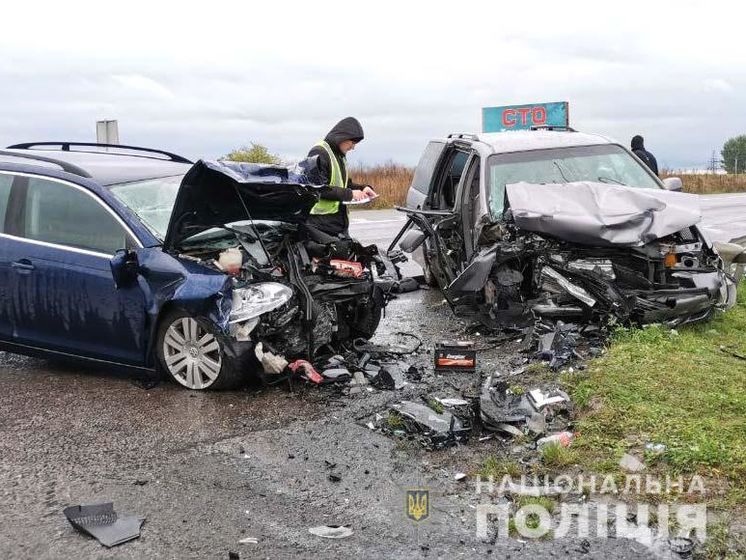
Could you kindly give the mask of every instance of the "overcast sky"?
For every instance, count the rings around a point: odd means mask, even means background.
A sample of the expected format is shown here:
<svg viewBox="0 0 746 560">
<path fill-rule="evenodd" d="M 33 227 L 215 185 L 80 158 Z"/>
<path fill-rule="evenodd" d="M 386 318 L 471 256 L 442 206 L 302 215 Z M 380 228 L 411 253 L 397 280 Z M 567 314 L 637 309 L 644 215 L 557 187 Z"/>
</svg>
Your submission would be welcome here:
<svg viewBox="0 0 746 560">
<path fill-rule="evenodd" d="M 746 8 L 742 2 L 497 2 L 333 1 L 193 2 L 74 2 L 36 0 L 28 3 L 4 3 L 0 38 L 0 144 L 45 140 L 95 141 L 95 120 L 108 118 L 119 119 L 121 142 L 169 149 L 193 157 L 214 158 L 253 140 L 288 158 L 299 158 L 340 118 L 350 115 L 360 118 L 367 136 L 350 160 L 367 164 L 390 160 L 414 165 L 427 140 L 455 131 L 480 131 L 482 106 L 569 100 L 571 125 L 583 131 L 605 133 L 627 144 L 632 134 L 641 133 L 661 165 L 675 168 L 703 166 L 729 136 L 746 132 L 746 49 L 743 42 Z"/>
</svg>

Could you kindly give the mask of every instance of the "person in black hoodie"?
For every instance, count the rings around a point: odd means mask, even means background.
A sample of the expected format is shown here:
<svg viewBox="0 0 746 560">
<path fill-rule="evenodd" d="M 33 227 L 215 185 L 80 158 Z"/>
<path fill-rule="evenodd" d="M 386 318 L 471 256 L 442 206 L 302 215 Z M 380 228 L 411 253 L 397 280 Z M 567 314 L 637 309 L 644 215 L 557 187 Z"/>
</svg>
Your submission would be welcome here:
<svg viewBox="0 0 746 560">
<path fill-rule="evenodd" d="M 642 136 L 636 134 L 631 141 L 631 149 L 633 153 L 645 163 L 656 176 L 658 176 L 658 168 L 657 161 L 653 154 L 646 150 L 644 146 L 644 140 Z"/>
<path fill-rule="evenodd" d="M 354 200 L 362 200 L 377 196 L 371 185 L 360 185 L 350 179 L 347 167 L 346 156 L 364 137 L 363 129 L 358 120 L 352 117 L 347 117 L 338 122 L 329 132 L 324 139 L 315 145 L 309 152 L 309 156 L 318 156 L 318 169 L 327 186 L 320 190 L 320 200 L 313 208 L 306 223 L 334 236 L 349 237 L 348 229 L 349 223 L 347 207 L 342 203 Z"/>
</svg>

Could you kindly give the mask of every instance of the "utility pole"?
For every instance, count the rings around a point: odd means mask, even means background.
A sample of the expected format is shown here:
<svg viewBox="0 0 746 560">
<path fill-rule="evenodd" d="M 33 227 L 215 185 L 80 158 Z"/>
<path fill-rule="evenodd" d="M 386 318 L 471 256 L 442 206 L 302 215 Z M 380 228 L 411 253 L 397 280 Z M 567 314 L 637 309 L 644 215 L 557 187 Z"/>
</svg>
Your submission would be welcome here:
<svg viewBox="0 0 746 560">
<path fill-rule="evenodd" d="M 709 170 L 712 174 L 716 173 L 719 166 L 719 163 L 716 156 L 716 151 L 714 150 L 713 149 L 709 164 Z"/>
</svg>

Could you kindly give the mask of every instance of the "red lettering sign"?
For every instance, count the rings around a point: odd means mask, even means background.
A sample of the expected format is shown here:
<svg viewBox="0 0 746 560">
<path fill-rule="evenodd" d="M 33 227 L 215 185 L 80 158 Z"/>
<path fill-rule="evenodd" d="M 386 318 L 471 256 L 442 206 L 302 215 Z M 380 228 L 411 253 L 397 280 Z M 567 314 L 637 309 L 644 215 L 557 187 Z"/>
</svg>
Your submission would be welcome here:
<svg viewBox="0 0 746 560">
<path fill-rule="evenodd" d="M 521 116 L 521 124 L 525 127 L 528 123 L 528 116 L 531 112 L 531 108 L 527 107 L 516 109 Z"/>
<path fill-rule="evenodd" d="M 516 111 L 512 109 L 506 109 L 502 115 L 502 122 L 503 126 L 508 127 L 512 127 L 516 125 L 515 119 L 515 115 Z"/>
<path fill-rule="evenodd" d="M 534 107 L 532 110 L 532 122 L 534 126 L 540 126 L 546 124 L 546 109 L 543 107 Z"/>
</svg>

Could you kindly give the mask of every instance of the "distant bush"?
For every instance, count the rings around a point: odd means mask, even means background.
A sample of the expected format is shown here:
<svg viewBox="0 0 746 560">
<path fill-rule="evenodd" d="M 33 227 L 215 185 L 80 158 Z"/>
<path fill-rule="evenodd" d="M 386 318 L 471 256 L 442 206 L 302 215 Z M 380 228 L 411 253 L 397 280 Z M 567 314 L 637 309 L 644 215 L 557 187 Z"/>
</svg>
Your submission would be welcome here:
<svg viewBox="0 0 746 560">
<path fill-rule="evenodd" d="M 270 164 L 279 164 L 283 162 L 278 155 L 269 152 L 268 148 L 263 145 L 252 142 L 250 146 L 244 146 L 230 152 L 223 158 L 231 161 L 251 163 Z"/>
</svg>

